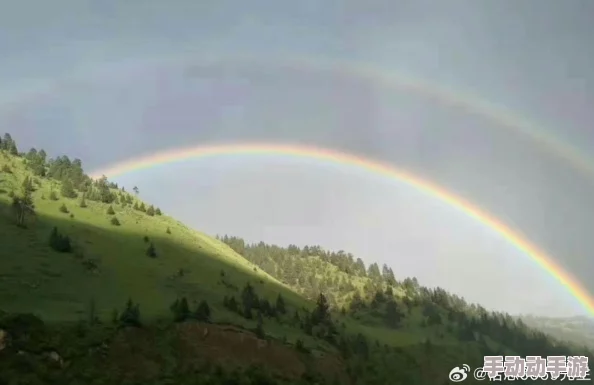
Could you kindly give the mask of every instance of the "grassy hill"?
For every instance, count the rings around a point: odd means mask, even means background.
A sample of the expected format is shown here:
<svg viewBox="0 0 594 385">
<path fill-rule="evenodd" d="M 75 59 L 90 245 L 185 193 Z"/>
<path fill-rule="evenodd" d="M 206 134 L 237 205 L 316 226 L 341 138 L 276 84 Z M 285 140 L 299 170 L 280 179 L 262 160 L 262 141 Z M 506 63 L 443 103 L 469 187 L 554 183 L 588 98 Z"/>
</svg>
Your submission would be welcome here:
<svg viewBox="0 0 594 385">
<path fill-rule="evenodd" d="M 481 366 L 483 354 L 591 354 L 585 350 L 553 339 L 504 314 L 494 313 L 442 290 L 422 287 L 412 277 L 398 281 L 388 266 L 366 265 L 346 252 L 326 252 L 320 247 L 281 247 L 263 244 L 249 245 L 239 238 L 224 236 L 214 238 L 192 230 L 106 179 L 93 180 L 83 173 L 82 162 L 62 156 L 51 159 L 40 149 L 19 154 L 10 135 L 0 141 L 0 310 L 0 383 L 166 384 L 239 383 L 449 384 L 448 373 L 455 365 Z"/>
</svg>

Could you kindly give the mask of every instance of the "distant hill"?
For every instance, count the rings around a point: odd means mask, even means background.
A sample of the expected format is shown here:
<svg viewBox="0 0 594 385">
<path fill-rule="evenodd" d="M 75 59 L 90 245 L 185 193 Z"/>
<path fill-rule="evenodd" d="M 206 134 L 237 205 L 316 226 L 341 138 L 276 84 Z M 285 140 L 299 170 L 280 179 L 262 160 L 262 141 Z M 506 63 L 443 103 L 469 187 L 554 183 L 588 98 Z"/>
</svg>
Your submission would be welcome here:
<svg viewBox="0 0 594 385">
<path fill-rule="evenodd" d="M 543 317 L 529 316 L 521 316 L 525 323 L 531 326 L 559 339 L 594 348 L 594 318 L 583 316 L 563 318 Z"/>
<path fill-rule="evenodd" d="M 136 187 L 128 190 L 104 178 L 94 180 L 85 174 L 81 160 L 60 156 L 49 159 L 43 150 L 20 151 L 9 134 L 0 139 L 0 384 L 239 384 L 417 384 L 446 385 L 451 368 L 467 364 L 474 368 L 481 365 L 484 355 L 592 355 L 578 346 L 553 339 L 506 314 L 495 313 L 439 288 L 424 288 L 414 278 L 396 277 L 390 266 L 367 265 L 346 251 L 330 252 L 318 246 L 282 247 L 261 243 L 249 245 L 240 238 L 224 235 L 212 237 L 191 229 L 140 198 L 143 194 Z M 470 378 L 464 384 L 479 383 Z"/>
</svg>

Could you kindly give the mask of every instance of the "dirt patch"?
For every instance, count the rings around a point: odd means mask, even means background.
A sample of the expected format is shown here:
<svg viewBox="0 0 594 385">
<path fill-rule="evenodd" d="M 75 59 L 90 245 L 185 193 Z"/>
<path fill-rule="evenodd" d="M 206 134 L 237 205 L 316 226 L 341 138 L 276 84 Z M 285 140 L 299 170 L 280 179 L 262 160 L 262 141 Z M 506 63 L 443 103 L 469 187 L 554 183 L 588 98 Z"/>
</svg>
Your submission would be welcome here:
<svg viewBox="0 0 594 385">
<path fill-rule="evenodd" d="M 267 367 L 276 374 L 291 378 L 300 376 L 307 369 L 297 353 L 292 349 L 277 342 L 259 339 L 252 333 L 241 329 L 227 326 L 222 326 L 193 323 L 177 325 L 179 340 L 179 346 L 185 365 L 194 366 L 194 364 L 201 364 L 205 360 L 222 363 L 233 366 L 263 365 Z"/>
<path fill-rule="evenodd" d="M 284 344 L 279 341 L 259 339 L 251 332 L 237 327 L 189 322 L 176 325 L 166 332 L 147 329 L 130 329 L 121 331 L 111 344 L 106 358 L 110 369 L 115 371 L 123 377 L 130 377 L 138 379 L 152 379 L 161 372 L 167 360 L 174 359 L 179 370 L 187 371 L 199 370 L 206 362 L 215 363 L 227 367 L 246 367 L 252 365 L 261 365 L 277 377 L 290 378 L 299 378 L 306 372 L 308 367 L 319 373 L 331 381 L 337 378 L 343 383 L 349 383 L 343 361 L 336 354 L 326 353 L 323 357 L 315 358 L 296 351 L 293 347 Z"/>
</svg>

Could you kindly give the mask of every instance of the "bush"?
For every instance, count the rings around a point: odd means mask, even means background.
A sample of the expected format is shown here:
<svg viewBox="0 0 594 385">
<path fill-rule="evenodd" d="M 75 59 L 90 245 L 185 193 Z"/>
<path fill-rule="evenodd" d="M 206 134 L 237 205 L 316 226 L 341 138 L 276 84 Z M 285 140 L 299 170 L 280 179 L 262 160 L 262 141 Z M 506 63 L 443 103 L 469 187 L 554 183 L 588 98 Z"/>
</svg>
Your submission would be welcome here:
<svg viewBox="0 0 594 385">
<path fill-rule="evenodd" d="M 8 165 L 4 164 L 2 168 L 2 172 L 7 173 L 12 173 L 12 171 L 10 167 Z"/>
<path fill-rule="evenodd" d="M 171 231 L 169 227 L 167 227 L 166 232 L 167 234 L 171 234 Z"/>
<path fill-rule="evenodd" d="M 111 219 L 110 223 L 115 226 L 120 226 L 120 223 L 118 219 L 115 216 Z"/>
<path fill-rule="evenodd" d="M 107 210 L 107 214 L 110 215 L 115 215 L 115 212 L 112 206 L 110 205 Z"/>
<path fill-rule="evenodd" d="M 59 209 L 60 212 L 65 213 L 69 213 L 69 211 L 65 204 L 62 204 Z"/>
<path fill-rule="evenodd" d="M 49 196 L 50 200 L 55 201 L 59 200 L 58 199 L 58 197 L 56 193 L 54 192 L 56 191 L 51 191 Z"/>
</svg>

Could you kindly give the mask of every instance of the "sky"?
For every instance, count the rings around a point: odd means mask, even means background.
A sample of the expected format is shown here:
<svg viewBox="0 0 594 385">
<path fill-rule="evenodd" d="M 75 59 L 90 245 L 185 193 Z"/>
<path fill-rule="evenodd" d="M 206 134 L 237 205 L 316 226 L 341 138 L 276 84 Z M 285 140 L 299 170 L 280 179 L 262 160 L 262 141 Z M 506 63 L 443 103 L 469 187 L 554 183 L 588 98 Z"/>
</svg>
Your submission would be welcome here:
<svg viewBox="0 0 594 385">
<path fill-rule="evenodd" d="M 594 294 L 593 259 L 594 177 L 584 174 L 535 141 L 471 109 L 387 82 L 387 75 L 416 80 L 503 107 L 578 152 L 593 154 L 594 48 L 590 41 L 594 3 L 587 1 L 530 0 L 521 2 L 429 1 L 261 1 L 133 1 L 23 0 L 4 7 L 0 19 L 0 131 L 10 131 L 23 149 L 42 147 L 52 155 L 65 154 L 82 159 L 87 171 L 99 170 L 120 161 L 182 146 L 261 141 L 316 145 L 387 162 L 447 189 L 489 212 L 547 252 Z M 581 315 L 586 311 L 550 276 L 492 230 L 403 183 L 342 166 L 275 156 L 226 156 L 170 164 L 119 176 L 113 179 L 130 187 L 137 184 L 143 197 L 171 215 L 206 233 L 238 235 L 250 241 L 281 244 L 318 244 L 327 249 L 348 251 L 366 261 L 390 264 L 398 277 L 415 276 L 426 286 L 440 286 L 495 310 L 557 316 Z"/>
</svg>

